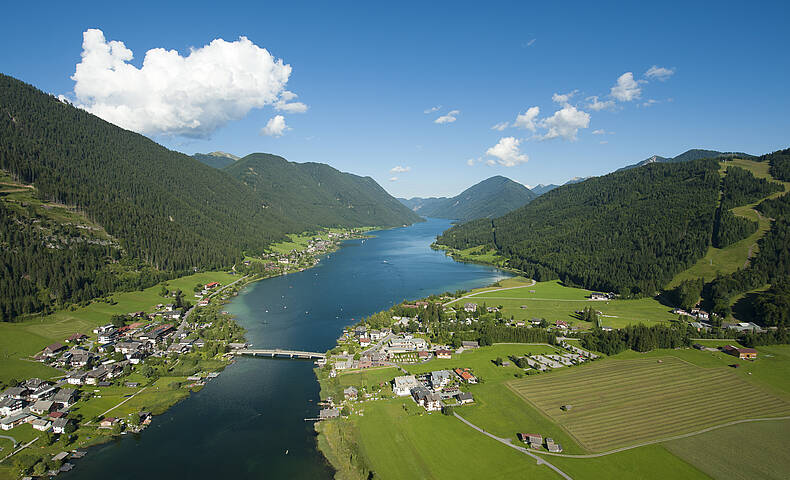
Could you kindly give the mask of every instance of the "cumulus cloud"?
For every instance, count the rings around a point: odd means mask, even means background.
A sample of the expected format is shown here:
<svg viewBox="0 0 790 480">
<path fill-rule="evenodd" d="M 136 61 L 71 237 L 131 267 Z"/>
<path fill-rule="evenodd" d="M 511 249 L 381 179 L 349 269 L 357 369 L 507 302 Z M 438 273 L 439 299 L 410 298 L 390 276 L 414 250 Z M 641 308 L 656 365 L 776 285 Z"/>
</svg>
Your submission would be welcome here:
<svg viewBox="0 0 790 480">
<path fill-rule="evenodd" d="M 611 88 L 610 95 L 615 99 L 622 102 L 631 101 L 640 97 L 641 91 L 640 82 L 635 80 L 632 72 L 626 72 L 617 79 L 616 85 Z"/>
<path fill-rule="evenodd" d="M 276 110 L 291 113 L 303 113 L 307 111 L 308 107 L 307 105 L 301 102 L 289 102 L 299 96 L 291 91 L 284 91 L 280 94 L 280 98 L 275 102 L 274 106 Z"/>
<path fill-rule="evenodd" d="M 398 181 L 398 177 L 396 176 L 394 176 L 389 178 L 389 181 L 392 182 Z"/>
<path fill-rule="evenodd" d="M 571 98 L 579 91 L 574 89 L 573 91 L 563 94 L 554 93 L 552 97 L 552 101 L 559 104 L 564 104 L 568 103 Z"/>
<path fill-rule="evenodd" d="M 469 167 L 470 165 L 470 167 L 475 165 L 476 161 L 474 158 L 469 158 L 466 162 Z"/>
<path fill-rule="evenodd" d="M 492 130 L 503 131 L 510 126 L 509 122 L 501 122 L 496 124 L 491 127 Z"/>
<path fill-rule="evenodd" d="M 594 135 L 602 135 L 607 133 L 605 130 L 601 129 L 596 129 L 598 130 L 593 130 L 592 133 Z"/>
<path fill-rule="evenodd" d="M 590 114 L 578 109 L 572 105 L 566 104 L 562 109 L 557 111 L 550 117 L 541 120 L 540 126 L 549 129 L 541 138 L 546 139 L 558 138 L 559 137 L 569 140 L 576 140 L 579 129 L 588 128 L 590 121 Z"/>
<path fill-rule="evenodd" d="M 615 102 L 612 100 L 599 100 L 599 96 L 590 96 L 585 99 L 589 102 L 586 107 L 595 111 L 599 111 L 612 108 L 615 106 Z"/>
<path fill-rule="evenodd" d="M 293 68 L 244 37 L 232 42 L 216 39 L 182 57 L 176 50 L 157 48 L 147 51 L 140 69 L 131 64 L 134 53 L 119 41 L 107 41 L 101 29 L 89 29 L 83 33 L 82 59 L 72 77 L 77 105 L 102 118 L 124 128 L 146 134 L 162 134 L 205 137 L 229 122 L 243 118 L 251 109 L 272 105 L 286 111 L 305 111 L 306 105 L 299 103 L 287 103 L 293 94 L 284 90 Z"/>
<path fill-rule="evenodd" d="M 661 81 L 665 81 L 675 73 L 675 69 L 673 68 L 658 67 L 657 65 L 653 65 L 651 68 L 646 71 L 645 75 L 647 78 L 654 79 Z"/>
<path fill-rule="evenodd" d="M 262 128 L 261 133 L 262 135 L 279 137 L 283 135 L 286 131 L 291 129 L 286 125 L 285 118 L 281 115 L 276 115 L 268 120 L 266 126 Z"/>
<path fill-rule="evenodd" d="M 648 99 L 648 100 L 640 104 L 640 106 L 645 107 L 649 107 L 659 103 L 659 101 L 654 99 Z"/>
<path fill-rule="evenodd" d="M 390 171 L 390 172 L 395 173 L 403 173 L 408 172 L 412 169 L 411 168 L 410 166 L 400 166 L 400 165 L 393 167 Z"/>
<path fill-rule="evenodd" d="M 497 144 L 487 150 L 486 155 L 497 158 L 496 162 L 506 167 L 512 167 L 522 163 L 526 163 L 529 159 L 528 155 L 521 153 L 519 146 L 521 141 L 513 137 L 502 137 Z M 486 163 L 489 165 L 494 165 L 494 159 L 489 159 Z"/>
<path fill-rule="evenodd" d="M 536 121 L 538 114 L 539 116 L 540 109 L 537 105 L 529 108 L 526 112 L 517 115 L 517 117 L 513 125 L 515 127 L 522 128 L 530 130 L 534 132 L 536 129 Z"/>
<path fill-rule="evenodd" d="M 451 123 L 456 121 L 457 119 L 456 117 L 460 114 L 460 110 L 452 110 L 446 114 L 441 116 L 434 120 L 434 123 L 441 124 Z"/>
<path fill-rule="evenodd" d="M 425 110 L 424 109 L 424 114 L 428 114 L 433 113 L 441 109 L 441 105 L 438 105 Z"/>
</svg>

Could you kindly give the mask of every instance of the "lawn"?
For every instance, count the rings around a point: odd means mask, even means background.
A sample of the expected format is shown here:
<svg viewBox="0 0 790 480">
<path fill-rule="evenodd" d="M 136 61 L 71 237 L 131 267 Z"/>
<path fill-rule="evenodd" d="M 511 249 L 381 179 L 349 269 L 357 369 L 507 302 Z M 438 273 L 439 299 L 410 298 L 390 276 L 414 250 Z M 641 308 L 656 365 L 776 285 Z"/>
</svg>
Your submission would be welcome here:
<svg viewBox="0 0 790 480">
<path fill-rule="evenodd" d="M 561 425 L 584 447 L 592 451 L 603 451 L 693 431 L 739 419 L 790 415 L 790 403 L 751 382 L 746 381 L 729 367 L 702 368 L 673 356 L 665 356 L 660 358 L 610 359 L 543 375 L 511 381 L 508 386 L 554 421 Z M 573 407 L 569 412 L 559 408 L 567 403 Z"/>
<path fill-rule="evenodd" d="M 597 458 L 578 459 L 557 457 L 547 457 L 550 461 L 570 476 L 576 480 L 607 478 L 612 479 L 705 479 L 710 478 L 693 465 L 676 456 L 661 445 L 651 445 Z"/>
<path fill-rule="evenodd" d="M 790 456 L 786 454 L 790 446 L 790 420 L 782 421 L 758 422 L 735 425 L 687 438 L 672 441 L 664 444 L 667 449 L 678 457 L 695 466 L 713 478 L 725 478 L 734 480 L 767 479 L 786 479 L 790 470 Z"/>
</svg>

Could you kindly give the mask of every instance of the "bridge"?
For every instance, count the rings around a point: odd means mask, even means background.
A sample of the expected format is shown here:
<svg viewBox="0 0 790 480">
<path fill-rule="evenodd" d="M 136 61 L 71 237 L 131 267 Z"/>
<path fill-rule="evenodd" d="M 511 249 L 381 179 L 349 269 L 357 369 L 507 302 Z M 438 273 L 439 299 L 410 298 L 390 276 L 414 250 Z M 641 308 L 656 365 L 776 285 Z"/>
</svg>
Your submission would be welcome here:
<svg viewBox="0 0 790 480">
<path fill-rule="evenodd" d="M 283 358 L 314 359 L 325 359 L 326 355 L 323 353 L 303 351 L 280 349 L 257 349 L 243 348 L 231 351 L 232 354 L 236 355 L 267 356 L 273 358 Z"/>
</svg>

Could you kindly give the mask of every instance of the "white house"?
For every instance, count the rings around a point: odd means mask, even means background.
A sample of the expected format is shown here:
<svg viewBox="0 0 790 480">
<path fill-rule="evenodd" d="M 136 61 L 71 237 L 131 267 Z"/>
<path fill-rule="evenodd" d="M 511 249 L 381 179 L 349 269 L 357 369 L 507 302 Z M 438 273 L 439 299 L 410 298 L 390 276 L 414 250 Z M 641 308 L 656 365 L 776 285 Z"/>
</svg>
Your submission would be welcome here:
<svg viewBox="0 0 790 480">
<path fill-rule="evenodd" d="M 403 376 L 395 377 L 393 381 L 393 393 L 399 396 L 405 396 L 410 395 L 411 389 L 419 386 L 419 383 L 414 375 Z"/>
</svg>

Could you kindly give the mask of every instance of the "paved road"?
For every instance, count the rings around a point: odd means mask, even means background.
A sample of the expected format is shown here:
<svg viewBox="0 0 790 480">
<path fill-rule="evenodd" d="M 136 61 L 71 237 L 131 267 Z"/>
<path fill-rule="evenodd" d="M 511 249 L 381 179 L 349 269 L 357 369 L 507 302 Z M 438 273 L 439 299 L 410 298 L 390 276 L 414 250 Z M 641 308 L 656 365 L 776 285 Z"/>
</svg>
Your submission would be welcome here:
<svg viewBox="0 0 790 480">
<path fill-rule="evenodd" d="M 4 462 L 5 460 L 19 452 L 28 447 L 38 440 L 41 437 L 37 437 L 13 451 L 6 456 L 4 458 L 0 459 L 0 463 Z"/>
<path fill-rule="evenodd" d="M 456 413 L 454 413 L 454 416 L 469 426 L 478 431 L 495 440 L 519 451 L 535 459 L 538 465 L 546 465 L 567 480 L 572 480 L 572 478 L 557 467 L 530 451 L 526 448 L 515 445 L 512 444 L 509 439 L 500 438 L 482 429 L 471 423 Z"/>
<path fill-rule="evenodd" d="M 509 290 L 534 286 L 537 282 L 533 279 L 530 284 L 512 287 L 496 288 L 498 289 L 487 290 L 466 295 L 450 301 L 443 304 L 443 306 L 446 306 L 461 300 L 472 297 L 477 295 L 491 293 L 493 292 Z"/>
<path fill-rule="evenodd" d="M 17 442 L 14 437 L 4 435 L 0 435 L 0 438 L 11 440 L 13 444 L 13 447 L 16 447 L 17 443 Z"/>
</svg>

